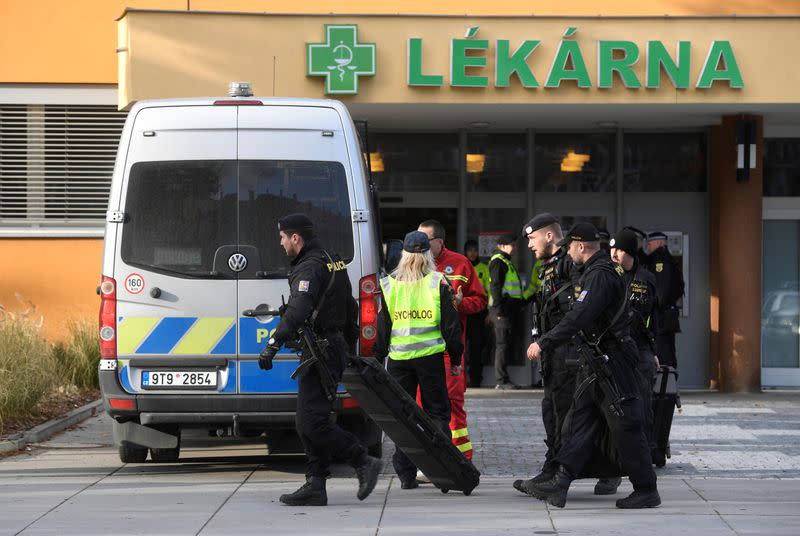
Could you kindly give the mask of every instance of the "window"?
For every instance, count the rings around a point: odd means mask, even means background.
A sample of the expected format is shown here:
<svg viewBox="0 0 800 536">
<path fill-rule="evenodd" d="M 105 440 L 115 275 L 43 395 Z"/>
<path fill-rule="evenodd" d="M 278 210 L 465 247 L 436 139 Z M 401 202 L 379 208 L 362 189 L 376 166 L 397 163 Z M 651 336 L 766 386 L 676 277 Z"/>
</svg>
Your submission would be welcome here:
<svg viewBox="0 0 800 536">
<path fill-rule="evenodd" d="M 504 192 L 526 192 L 527 159 L 526 138 L 525 134 L 469 134 L 467 146 L 466 165 L 468 181 L 468 190 L 473 191 Z"/>
<path fill-rule="evenodd" d="M 122 228 L 121 256 L 123 261 L 130 265 L 182 276 L 202 278 L 215 276 L 211 272 L 218 272 L 220 277 L 231 276 L 228 271 L 214 264 L 216 251 L 222 246 L 236 245 L 236 199 L 236 161 L 170 161 L 166 162 L 142 162 L 134 164 L 131 169 L 124 211 L 127 218 Z"/>
<path fill-rule="evenodd" d="M 776 138 L 764 140 L 763 161 L 764 165 L 763 196 L 800 196 L 800 138 Z"/>
<path fill-rule="evenodd" d="M 354 257 L 354 244 L 351 214 L 345 168 L 338 162 L 296 161 L 240 161 L 239 166 L 239 244 L 257 247 L 263 270 L 269 272 L 285 272 L 288 266 L 286 254 L 280 245 L 277 228 L 279 219 L 288 214 L 302 212 L 309 216 L 315 224 L 316 233 L 326 250 L 332 255 L 336 254 L 348 264 Z"/>
<path fill-rule="evenodd" d="M 626 133 L 623 140 L 624 148 L 623 152 L 624 192 L 705 192 L 707 188 L 707 160 L 706 137 L 703 133 Z"/>
<path fill-rule="evenodd" d="M 763 225 L 763 250 L 764 268 L 762 272 L 762 297 L 763 303 L 761 315 L 762 353 L 762 366 L 769 368 L 800 368 L 800 220 L 764 220 Z M 770 259 L 780 259 L 780 262 L 770 262 Z"/>
<path fill-rule="evenodd" d="M 127 219 L 123 227 L 122 260 L 129 264 L 188 277 L 226 277 L 231 275 L 222 263 L 227 261 L 229 251 L 239 246 L 257 249 L 256 266 L 239 274 L 239 278 L 254 277 L 259 270 L 272 275 L 286 275 L 289 263 L 278 236 L 278 220 L 289 213 L 304 212 L 315 222 L 317 234 L 328 251 L 349 263 L 355 253 L 345 170 L 341 163 L 304 161 L 169 161 L 136 163 L 131 170 L 125 208 Z"/>
<path fill-rule="evenodd" d="M 568 134 L 537 134 L 535 140 L 535 191 L 542 192 L 613 192 L 616 188 L 616 172 L 614 142 L 614 135 L 606 133 Z"/>
<path fill-rule="evenodd" d="M 108 106 L 0 105 L 0 224 L 14 225 L 74 223 L 104 225 L 110 185 L 118 145 L 126 114 Z"/>
<path fill-rule="evenodd" d="M 457 191 L 459 175 L 459 147 L 457 134 L 402 134 L 370 133 L 370 161 L 373 177 L 380 192 L 431 191 Z"/>
</svg>

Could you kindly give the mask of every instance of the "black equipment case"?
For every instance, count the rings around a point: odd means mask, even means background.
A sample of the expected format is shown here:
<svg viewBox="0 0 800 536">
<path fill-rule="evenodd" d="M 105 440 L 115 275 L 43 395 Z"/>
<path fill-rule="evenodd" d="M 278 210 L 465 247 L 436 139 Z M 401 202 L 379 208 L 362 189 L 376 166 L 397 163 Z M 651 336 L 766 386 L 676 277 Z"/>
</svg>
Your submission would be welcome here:
<svg viewBox="0 0 800 536">
<path fill-rule="evenodd" d="M 352 357 L 350 366 L 345 370 L 342 380 L 347 390 L 363 409 L 430 480 L 438 488 L 444 493 L 453 490 L 461 491 L 468 496 L 479 483 L 480 473 L 452 443 L 451 439 L 443 433 L 377 360 L 369 358 Z"/>
<path fill-rule="evenodd" d="M 653 397 L 652 401 L 654 418 L 653 423 L 653 437 L 656 445 L 652 453 L 653 463 L 658 467 L 663 467 L 666 463 L 666 459 L 671 457 L 669 439 L 675 408 L 681 409 L 680 395 L 678 388 L 678 372 L 674 367 L 662 366 L 655 376 L 653 382 Z"/>
</svg>

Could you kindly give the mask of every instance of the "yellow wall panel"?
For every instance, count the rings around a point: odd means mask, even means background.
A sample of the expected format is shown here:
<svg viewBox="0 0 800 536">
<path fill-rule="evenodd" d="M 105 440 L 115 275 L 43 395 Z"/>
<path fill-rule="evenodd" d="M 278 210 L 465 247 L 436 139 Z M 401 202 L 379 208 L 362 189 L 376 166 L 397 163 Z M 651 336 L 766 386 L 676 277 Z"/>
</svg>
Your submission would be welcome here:
<svg viewBox="0 0 800 536">
<path fill-rule="evenodd" d="M 29 239 L 1 239 L 0 245 L 0 304 L 12 311 L 23 311 L 30 303 L 36 307 L 36 316 L 44 317 L 44 333 L 51 340 L 63 339 L 69 334 L 64 330 L 69 319 L 87 318 L 96 323 L 99 309 L 99 298 L 95 292 L 101 276 L 103 239 L 55 239 L 33 238 Z M 26 302 L 21 303 L 16 299 L 15 294 L 22 296 Z"/>
</svg>

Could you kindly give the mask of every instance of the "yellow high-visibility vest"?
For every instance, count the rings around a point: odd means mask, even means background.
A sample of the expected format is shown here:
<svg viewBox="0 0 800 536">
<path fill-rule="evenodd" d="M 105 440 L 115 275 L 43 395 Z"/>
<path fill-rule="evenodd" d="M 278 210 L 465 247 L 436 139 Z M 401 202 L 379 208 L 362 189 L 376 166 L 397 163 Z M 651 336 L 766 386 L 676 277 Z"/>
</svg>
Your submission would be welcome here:
<svg viewBox="0 0 800 536">
<path fill-rule="evenodd" d="M 389 351 L 389 357 L 396 360 L 407 360 L 444 352 L 446 347 L 441 331 L 441 319 L 440 286 L 444 279 L 444 275 L 438 272 L 432 272 L 419 281 L 411 282 L 400 281 L 390 276 L 382 278 L 380 282 L 384 299 L 392 324 Z"/>
<path fill-rule="evenodd" d="M 524 297 L 520 279 L 514 265 L 504 255 L 497 253 L 491 257 L 490 262 L 498 259 L 504 263 L 508 268 L 502 289 L 502 293 L 513 299 L 523 299 Z M 490 294 L 489 305 L 494 305 Z"/>
</svg>

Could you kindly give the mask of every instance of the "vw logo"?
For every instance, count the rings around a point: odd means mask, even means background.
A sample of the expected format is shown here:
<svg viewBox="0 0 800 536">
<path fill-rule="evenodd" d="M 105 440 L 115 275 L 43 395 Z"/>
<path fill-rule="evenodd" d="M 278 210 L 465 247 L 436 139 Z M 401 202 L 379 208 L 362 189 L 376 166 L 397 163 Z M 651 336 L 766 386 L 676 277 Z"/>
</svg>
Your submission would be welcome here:
<svg viewBox="0 0 800 536">
<path fill-rule="evenodd" d="M 231 270 L 235 272 L 240 272 L 244 270 L 247 266 L 247 259 L 243 254 L 239 253 L 235 253 L 229 257 L 228 264 Z"/>
</svg>

